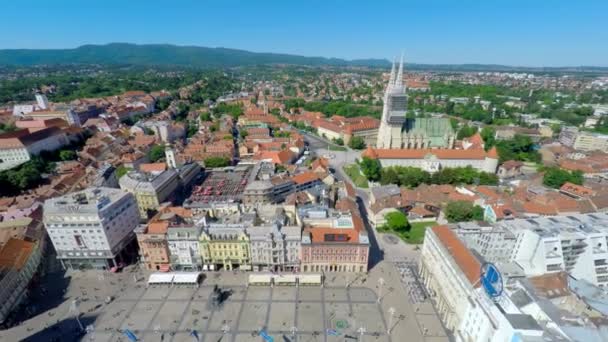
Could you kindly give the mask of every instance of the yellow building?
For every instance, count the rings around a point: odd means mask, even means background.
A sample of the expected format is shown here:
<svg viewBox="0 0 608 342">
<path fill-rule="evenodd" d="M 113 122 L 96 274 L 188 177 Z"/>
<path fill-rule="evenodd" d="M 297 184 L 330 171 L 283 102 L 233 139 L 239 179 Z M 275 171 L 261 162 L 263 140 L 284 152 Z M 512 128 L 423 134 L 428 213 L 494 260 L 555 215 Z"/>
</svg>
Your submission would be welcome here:
<svg viewBox="0 0 608 342">
<path fill-rule="evenodd" d="M 178 174 L 175 170 L 171 169 L 163 172 L 157 175 L 133 171 L 128 173 L 119 179 L 119 184 L 121 189 L 134 194 L 139 208 L 141 218 L 148 219 L 148 212 L 158 210 L 161 203 L 170 200 L 179 185 L 179 179 Z"/>
<path fill-rule="evenodd" d="M 251 257 L 250 240 L 243 226 L 239 225 L 210 224 L 202 233 L 199 240 L 200 250 L 203 262 L 203 269 L 216 270 L 222 268 L 226 270 L 240 269 L 241 270 L 251 270 Z"/>
</svg>

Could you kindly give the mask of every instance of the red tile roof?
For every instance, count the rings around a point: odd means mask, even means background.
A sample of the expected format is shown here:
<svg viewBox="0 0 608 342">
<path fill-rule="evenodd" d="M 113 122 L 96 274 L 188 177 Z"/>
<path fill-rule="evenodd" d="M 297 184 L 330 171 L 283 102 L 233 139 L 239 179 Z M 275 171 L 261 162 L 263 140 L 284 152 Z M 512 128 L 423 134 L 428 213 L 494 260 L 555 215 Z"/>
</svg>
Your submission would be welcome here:
<svg viewBox="0 0 608 342">
<path fill-rule="evenodd" d="M 303 184 L 307 183 L 312 182 L 319 179 L 318 175 L 310 171 L 308 171 L 292 176 L 292 180 L 297 184 Z"/>
<path fill-rule="evenodd" d="M 19 239 L 11 238 L 3 247 L 0 251 L 0 268 L 5 267 L 9 268 L 13 267 L 19 271 L 27 262 L 35 247 L 35 243 Z"/>
<path fill-rule="evenodd" d="M 480 287 L 481 263 L 448 226 L 443 225 L 441 226 L 436 226 L 431 228 L 439 240 L 447 250 L 448 250 L 455 262 L 469 281 L 475 287 Z"/>
</svg>

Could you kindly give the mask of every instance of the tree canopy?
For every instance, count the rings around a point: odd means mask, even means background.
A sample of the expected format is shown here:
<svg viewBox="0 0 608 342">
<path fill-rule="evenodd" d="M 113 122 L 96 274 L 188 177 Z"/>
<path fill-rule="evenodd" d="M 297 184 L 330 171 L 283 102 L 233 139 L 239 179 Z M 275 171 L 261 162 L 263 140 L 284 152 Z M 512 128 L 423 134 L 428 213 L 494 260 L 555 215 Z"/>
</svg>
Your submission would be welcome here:
<svg viewBox="0 0 608 342">
<path fill-rule="evenodd" d="M 229 158 L 221 157 L 209 157 L 204 160 L 205 167 L 211 168 L 218 167 L 222 167 L 229 166 L 230 164 L 230 160 Z"/>
<path fill-rule="evenodd" d="M 348 144 L 352 149 L 361 150 L 366 148 L 366 145 L 364 139 L 361 137 L 355 136 L 353 137 L 352 137 Z"/>
<path fill-rule="evenodd" d="M 165 147 L 162 145 L 153 145 L 148 152 L 148 157 L 149 161 L 153 163 L 165 158 Z"/>
<path fill-rule="evenodd" d="M 556 167 L 546 168 L 543 178 L 543 184 L 549 187 L 554 188 L 560 188 L 564 183 L 568 182 L 579 185 L 583 185 L 584 177 L 582 172 L 577 170 L 575 171 L 570 171 L 566 170 Z"/>
<path fill-rule="evenodd" d="M 408 231 L 411 227 L 408 220 L 406 215 L 400 211 L 396 211 L 385 214 L 385 218 L 386 223 L 385 228 L 395 232 L 404 232 Z"/>
<path fill-rule="evenodd" d="M 382 167 L 379 161 L 375 159 L 372 159 L 368 157 L 363 157 L 359 164 L 362 173 L 366 176 L 368 180 L 372 181 L 376 181 L 380 180 Z"/>
<path fill-rule="evenodd" d="M 448 203 L 444 210 L 444 214 L 449 222 L 463 222 L 475 220 L 483 220 L 483 208 L 470 202 L 466 201 L 454 201 Z"/>
</svg>

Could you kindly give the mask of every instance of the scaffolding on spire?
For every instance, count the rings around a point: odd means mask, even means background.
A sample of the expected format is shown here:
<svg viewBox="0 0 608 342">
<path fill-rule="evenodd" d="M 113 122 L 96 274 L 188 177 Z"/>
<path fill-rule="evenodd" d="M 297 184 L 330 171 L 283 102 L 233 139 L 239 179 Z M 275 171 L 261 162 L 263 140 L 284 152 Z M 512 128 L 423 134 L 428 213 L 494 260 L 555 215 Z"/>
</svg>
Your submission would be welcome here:
<svg viewBox="0 0 608 342">
<path fill-rule="evenodd" d="M 395 82 L 396 72 L 395 63 L 396 65 L 395 57 L 393 60 L 391 72 L 390 77 L 388 84 L 388 87 L 391 87 Z"/>
<path fill-rule="evenodd" d="M 402 52 L 400 60 L 399 68 L 396 79 L 395 84 L 398 87 L 402 87 L 403 85 L 403 52 Z"/>
</svg>

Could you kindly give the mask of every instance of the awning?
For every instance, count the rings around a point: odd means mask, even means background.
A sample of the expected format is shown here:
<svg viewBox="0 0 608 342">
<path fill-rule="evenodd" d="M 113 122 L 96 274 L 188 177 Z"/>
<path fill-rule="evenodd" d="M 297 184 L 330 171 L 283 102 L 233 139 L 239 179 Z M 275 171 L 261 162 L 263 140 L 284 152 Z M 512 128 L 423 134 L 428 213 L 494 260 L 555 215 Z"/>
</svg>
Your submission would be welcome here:
<svg viewBox="0 0 608 342">
<path fill-rule="evenodd" d="M 156 284 L 172 284 L 174 275 L 171 273 L 152 273 L 149 277 L 148 283 L 149 285 Z"/>
<path fill-rule="evenodd" d="M 182 272 L 178 273 L 174 273 L 173 282 L 175 284 L 198 284 L 198 280 L 200 275 L 200 272 Z"/>
</svg>

